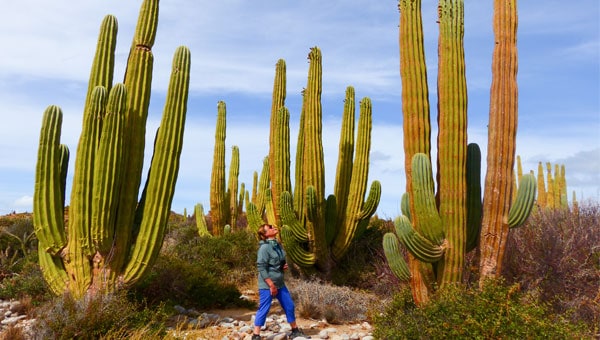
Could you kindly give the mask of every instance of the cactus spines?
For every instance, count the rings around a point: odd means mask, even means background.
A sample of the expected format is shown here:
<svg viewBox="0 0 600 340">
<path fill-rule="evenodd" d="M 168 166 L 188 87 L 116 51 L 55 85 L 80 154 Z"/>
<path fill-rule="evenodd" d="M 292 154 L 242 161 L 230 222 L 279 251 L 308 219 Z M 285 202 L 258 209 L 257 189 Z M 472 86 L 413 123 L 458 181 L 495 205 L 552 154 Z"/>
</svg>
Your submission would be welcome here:
<svg viewBox="0 0 600 340">
<path fill-rule="evenodd" d="M 175 187 L 183 138 L 190 70 L 190 54 L 188 48 L 180 47 L 176 50 L 163 118 L 157 135 L 149 173 L 140 202 L 137 201 L 142 168 L 147 110 L 149 101 L 152 63 L 151 47 L 154 39 L 158 15 L 158 0 L 145 0 L 142 6 L 127 67 L 125 83 L 111 86 L 116 34 L 116 20 L 109 16 L 103 21 L 96 54 L 92 68 L 83 119 L 83 126 L 77 150 L 68 227 L 63 226 L 63 213 L 66 163 L 68 159 L 68 149 L 59 145 L 61 113 L 59 108 L 51 105 L 44 115 L 38 153 L 34 207 L 34 222 L 40 250 L 40 264 L 45 278 L 54 292 L 60 294 L 67 290 L 76 297 L 130 285 L 139 280 L 153 264 L 162 243 Z"/>
</svg>

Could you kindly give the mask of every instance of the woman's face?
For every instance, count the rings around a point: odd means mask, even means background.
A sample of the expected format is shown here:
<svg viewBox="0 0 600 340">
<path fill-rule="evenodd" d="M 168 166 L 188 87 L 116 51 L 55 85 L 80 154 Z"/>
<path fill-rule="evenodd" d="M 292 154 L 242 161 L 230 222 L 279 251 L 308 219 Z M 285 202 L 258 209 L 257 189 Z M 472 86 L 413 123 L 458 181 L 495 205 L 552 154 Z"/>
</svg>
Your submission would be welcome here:
<svg viewBox="0 0 600 340">
<path fill-rule="evenodd" d="M 277 227 L 270 225 L 266 225 L 262 228 L 264 228 L 264 234 L 266 238 L 271 238 L 276 236 L 278 232 L 278 231 Z"/>
</svg>

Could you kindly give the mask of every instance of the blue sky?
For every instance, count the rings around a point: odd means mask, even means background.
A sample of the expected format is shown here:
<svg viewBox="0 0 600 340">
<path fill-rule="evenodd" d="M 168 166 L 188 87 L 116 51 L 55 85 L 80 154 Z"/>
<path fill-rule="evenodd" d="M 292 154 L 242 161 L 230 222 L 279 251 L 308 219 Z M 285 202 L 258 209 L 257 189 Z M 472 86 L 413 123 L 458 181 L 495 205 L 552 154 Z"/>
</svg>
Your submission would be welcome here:
<svg viewBox="0 0 600 340">
<path fill-rule="evenodd" d="M 327 193 L 332 193 L 345 87 L 354 85 L 357 99 L 370 96 L 373 107 L 373 132 L 371 154 L 370 181 L 377 179 L 382 182 L 382 196 L 378 211 L 381 217 L 392 218 L 400 213 L 399 202 L 405 186 L 402 138 L 401 89 L 399 70 L 398 23 L 397 1 L 338 0 L 278 1 L 269 0 L 247 1 L 162 0 L 158 33 L 154 47 L 155 61 L 152 100 L 148 123 L 147 160 L 151 154 L 152 139 L 161 117 L 173 52 L 178 45 L 187 45 L 192 53 L 191 87 L 182 161 L 172 209 L 181 213 L 185 207 L 189 213 L 197 202 L 208 206 L 217 101 L 227 102 L 227 148 L 236 145 L 240 148 L 240 181 L 251 187 L 253 172 L 260 170 L 268 149 L 268 127 L 275 63 L 282 57 L 287 63 L 287 105 L 291 112 L 293 152 L 301 106 L 301 90 L 306 84 L 308 65 L 306 57 L 311 46 L 320 46 L 323 56 L 323 122 Z M 141 1 L 117 1 L 22 0 L 3 3 L 0 14 L 0 106 L 0 213 L 31 211 L 36 157 L 42 113 L 49 104 L 61 105 L 64 113 L 62 142 L 68 145 L 74 155 L 81 129 L 83 101 L 100 23 L 105 14 L 115 14 L 119 23 L 115 81 L 121 81 Z M 578 0 L 575 5 L 565 5 L 563 1 L 520 1 L 519 5 L 518 53 L 519 57 L 519 120 L 517 148 L 525 170 L 537 170 L 538 161 L 566 165 L 568 192 L 576 191 L 578 199 L 600 201 L 600 4 L 597 0 Z M 492 27 L 493 1 L 465 1 L 465 47 L 469 103 L 469 141 L 479 143 L 485 156 L 493 42 Z M 435 123 L 437 52 L 436 1 L 423 0 L 423 10 L 427 61 L 433 119 Z M 72 158 L 68 177 L 73 175 Z"/>
</svg>

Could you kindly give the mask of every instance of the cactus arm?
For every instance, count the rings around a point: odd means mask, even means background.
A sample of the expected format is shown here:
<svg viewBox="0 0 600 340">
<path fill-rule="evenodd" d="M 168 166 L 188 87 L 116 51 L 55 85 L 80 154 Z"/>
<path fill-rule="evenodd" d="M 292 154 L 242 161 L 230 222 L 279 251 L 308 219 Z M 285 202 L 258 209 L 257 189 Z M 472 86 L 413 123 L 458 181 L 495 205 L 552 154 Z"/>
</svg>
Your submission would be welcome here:
<svg viewBox="0 0 600 340">
<path fill-rule="evenodd" d="M 238 201 L 237 206 L 238 210 L 237 215 L 238 217 L 242 214 L 244 205 L 245 205 L 245 201 L 246 191 L 245 184 L 243 181 L 240 185 L 240 189 L 238 195 Z"/>
<path fill-rule="evenodd" d="M 208 229 L 204 214 L 204 209 L 202 204 L 198 203 L 199 204 L 196 204 L 194 208 L 196 223 L 198 231 L 199 236 L 201 237 L 208 236 L 213 236 L 209 233 Z"/>
<path fill-rule="evenodd" d="M 322 80 L 322 58 L 320 49 L 317 47 L 312 47 L 308 57 L 310 61 L 308 81 L 305 96 L 304 106 L 306 106 L 305 113 L 306 113 L 304 125 L 304 160 L 303 164 L 304 168 L 304 187 L 305 189 L 310 185 L 314 187 L 320 205 L 324 199 L 324 158 L 322 140 L 322 109 L 321 102 Z M 320 214 L 323 208 L 318 208 Z"/>
<path fill-rule="evenodd" d="M 127 92 L 127 110 L 125 116 L 123 149 L 127 151 L 122 163 L 121 171 L 122 175 L 119 199 L 119 213 L 117 217 L 113 258 L 111 266 L 119 272 L 123 270 L 130 246 L 140 187 L 143 166 L 147 119 L 151 88 L 154 57 L 152 51 L 158 23 L 158 0 L 144 0 L 141 6 L 137 23 L 128 59 L 124 78 L 124 82 Z"/>
<path fill-rule="evenodd" d="M 378 181 L 373 181 L 370 188 L 369 193 L 366 200 L 363 205 L 363 209 L 359 212 L 358 218 L 362 220 L 366 219 L 370 219 L 370 218 L 376 211 L 379 202 L 381 197 L 381 183 Z"/>
<path fill-rule="evenodd" d="M 296 152 L 295 161 L 295 172 L 293 193 L 294 203 L 294 208 L 298 213 L 300 219 L 304 220 L 304 206 L 303 206 L 305 194 L 303 168 L 304 162 L 304 130 L 306 112 L 304 103 L 306 100 L 305 89 L 302 93 L 303 97 L 303 103 L 300 118 Z"/>
<path fill-rule="evenodd" d="M 526 220 L 530 214 L 535 202 L 536 183 L 536 179 L 532 174 L 527 174 L 522 176 L 516 196 L 516 198 L 509 211 L 508 218 L 508 226 L 511 228 L 520 227 Z"/>
<path fill-rule="evenodd" d="M 290 232 L 292 237 L 299 243 L 308 242 L 308 238 L 305 227 L 303 225 L 297 218 L 294 212 L 293 207 L 293 200 L 289 192 L 283 192 L 280 198 L 280 209 L 281 213 L 282 225 L 286 225 Z"/>
<path fill-rule="evenodd" d="M 388 262 L 388 264 L 394 275 L 400 280 L 408 280 L 410 277 L 410 271 L 408 265 L 402 256 L 400 249 L 400 244 L 395 234 L 391 233 L 385 233 L 383 239 L 382 243 L 383 247 L 385 256 Z"/>
<path fill-rule="evenodd" d="M 60 144 L 60 139 L 62 119 L 62 112 L 59 107 L 52 105 L 45 110 L 42 121 L 36 168 L 33 208 L 33 217 L 34 229 L 42 251 L 55 256 L 67 243 L 64 229 L 63 198 L 61 183 L 61 168 L 60 163 L 62 154 Z"/>
<path fill-rule="evenodd" d="M 439 261 L 444 254 L 445 247 L 436 245 L 421 235 L 413 229 L 408 219 L 404 216 L 401 216 L 394 221 L 396 233 L 400 241 L 413 256 L 422 262 L 431 263 Z"/>
<path fill-rule="evenodd" d="M 238 211 L 238 185 L 239 177 L 240 161 L 239 148 L 236 146 L 232 146 L 232 156 L 230 165 L 230 169 L 228 181 L 228 188 L 227 195 L 229 207 L 229 223 L 232 227 L 237 225 Z"/>
<path fill-rule="evenodd" d="M 365 217 L 361 216 L 361 212 L 366 191 L 368 177 L 369 161 L 369 155 L 371 144 L 372 116 L 372 105 L 370 99 L 366 97 L 360 101 L 360 113 L 356 145 L 356 156 L 353 165 L 346 209 L 346 217 L 342 228 L 340 229 L 332 246 L 332 252 L 334 259 L 340 259 L 346 252 L 355 236 L 359 224 L 363 218 L 367 219 L 371 216 Z"/>
<path fill-rule="evenodd" d="M 41 271 L 45 281 L 54 294 L 59 295 L 64 293 L 66 288 L 67 288 L 68 278 L 64 265 L 60 257 L 53 256 L 44 250 L 42 242 L 38 242 L 38 258 Z"/>
<path fill-rule="evenodd" d="M 255 171 L 253 173 L 253 180 L 252 191 L 250 199 L 251 202 L 256 202 L 258 194 L 258 173 L 259 172 Z"/>
<path fill-rule="evenodd" d="M 440 245 L 445 238 L 443 226 L 443 222 L 437 210 L 436 201 L 433 191 L 433 182 L 431 168 L 431 164 L 428 157 L 422 153 L 418 153 L 413 156 L 412 171 L 412 196 L 414 203 L 415 216 L 417 216 L 416 223 L 416 229 L 425 237 L 435 244 Z"/>
<path fill-rule="evenodd" d="M 210 210 L 213 232 L 214 235 L 221 235 L 223 227 L 226 223 L 225 202 L 226 195 L 225 188 L 225 150 L 226 128 L 226 105 L 224 101 L 219 101 L 217 107 L 218 112 L 217 117 L 215 136 L 214 155 L 211 177 L 210 194 Z"/>
<path fill-rule="evenodd" d="M 61 198 L 62 196 L 61 203 L 61 207 L 65 207 L 65 202 L 66 182 L 68 170 L 68 165 L 70 154 L 69 150 L 67 146 L 61 143 L 60 148 L 60 176 Z"/>
<path fill-rule="evenodd" d="M 339 226 L 337 218 L 337 199 L 335 195 L 329 195 L 326 200 L 326 206 L 325 213 L 326 211 L 325 220 L 325 228 L 326 244 L 331 245 L 335 239 L 335 237 L 339 230 Z"/>
<path fill-rule="evenodd" d="M 338 198 L 337 207 L 337 220 L 340 223 L 345 220 L 346 212 L 346 208 L 348 200 L 345 198 L 349 196 L 350 185 L 352 177 L 354 153 L 355 141 L 354 142 L 355 124 L 355 89 L 349 85 L 346 90 L 339 145 L 338 161 L 336 170 L 336 174 L 334 188 L 334 196 Z M 343 227 L 339 225 L 338 229 Z"/>
<path fill-rule="evenodd" d="M 467 170 L 466 174 L 467 190 L 467 227 L 466 231 L 467 235 L 466 244 L 466 252 L 470 252 L 471 250 L 475 249 L 478 244 L 480 234 L 482 213 L 481 190 L 481 154 L 478 144 L 472 143 L 467 146 Z"/>
<path fill-rule="evenodd" d="M 270 188 L 266 188 L 264 196 L 265 198 L 264 203 L 265 201 L 265 210 L 267 221 L 270 225 L 277 225 L 276 220 L 274 203 L 272 197 L 272 193 Z"/>
<path fill-rule="evenodd" d="M 94 175 L 94 180 L 92 194 L 92 208 L 91 235 L 95 250 L 107 256 L 112 245 L 114 234 L 114 224 L 117 212 L 118 190 L 120 183 L 120 175 L 119 171 L 124 151 L 122 147 L 123 139 L 122 126 L 126 100 L 126 91 L 123 84 L 117 84 L 111 91 L 108 99 L 107 110 L 104 120 L 100 142 L 96 156 L 97 164 L 93 167 Z"/>
<path fill-rule="evenodd" d="M 265 193 L 267 189 L 269 189 L 270 178 L 269 173 L 269 158 L 265 157 L 263 160 L 263 166 L 261 170 L 260 177 L 258 184 L 255 204 L 258 210 L 261 215 L 265 212 L 266 203 L 265 198 Z"/>
<path fill-rule="evenodd" d="M 124 272 L 123 280 L 125 284 L 135 282 L 141 278 L 153 263 L 161 247 L 169 215 L 180 162 L 180 156 L 182 148 L 190 77 L 190 63 L 191 57 L 189 49 L 182 46 L 177 48 L 173 60 L 173 66 L 162 121 L 157 136 L 153 158 L 150 168 L 147 194 L 139 234 L 133 247 L 131 257 Z"/>
<path fill-rule="evenodd" d="M 92 235 L 94 207 L 93 199 L 94 183 L 94 172 L 98 165 L 96 161 L 98 146 L 101 138 L 102 121 L 105 115 L 107 91 L 102 87 L 96 87 L 92 92 L 84 111 L 84 120 L 81 135 L 78 144 L 70 203 L 68 233 L 70 240 L 66 249 L 66 260 L 65 267 L 70 277 L 79 278 L 70 282 L 70 290 L 74 291 L 80 297 L 92 281 L 91 264 L 90 260 L 93 256 L 94 250 Z M 113 226 L 106 226 L 112 229 Z"/>
<path fill-rule="evenodd" d="M 279 197 L 282 192 L 287 191 L 291 191 L 289 143 L 290 143 L 289 128 L 289 111 L 285 108 L 286 86 L 286 65 L 284 59 L 279 59 L 276 65 L 271 112 L 269 142 L 270 173 L 273 205 L 276 225 L 280 224 L 280 215 L 278 208 Z"/>
<path fill-rule="evenodd" d="M 258 231 L 259 227 L 263 225 L 264 223 L 256 205 L 250 201 L 248 201 L 246 205 L 246 211 L 248 223 L 248 229 L 254 233 Z"/>
<path fill-rule="evenodd" d="M 295 240 L 289 229 L 287 225 L 283 225 L 281 228 L 281 235 L 287 254 L 293 262 L 301 267 L 305 268 L 309 268 L 313 266 L 317 261 L 317 257 L 313 252 L 307 251 Z"/>
<path fill-rule="evenodd" d="M 411 219 L 410 206 L 410 201 L 409 194 L 410 193 L 406 192 L 401 196 L 401 202 L 400 206 L 402 215 L 406 216 L 410 221 Z"/>
<path fill-rule="evenodd" d="M 90 102 L 92 94 L 97 85 L 105 88 L 107 93 L 109 93 L 111 89 L 113 81 L 114 66 L 115 60 L 115 52 L 117 41 L 117 36 L 118 26 L 116 17 L 112 15 L 106 15 L 101 24 L 96 50 L 90 73 L 85 107 L 87 107 Z"/>
</svg>

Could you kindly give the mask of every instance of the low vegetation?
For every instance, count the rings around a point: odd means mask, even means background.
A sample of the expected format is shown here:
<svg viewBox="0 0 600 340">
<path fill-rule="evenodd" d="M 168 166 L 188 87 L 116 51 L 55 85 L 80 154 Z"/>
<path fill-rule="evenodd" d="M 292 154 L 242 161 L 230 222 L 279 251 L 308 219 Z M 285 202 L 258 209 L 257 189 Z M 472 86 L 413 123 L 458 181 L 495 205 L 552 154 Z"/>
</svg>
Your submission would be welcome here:
<svg viewBox="0 0 600 340">
<path fill-rule="evenodd" d="M 465 275 L 465 282 L 438 293 L 427 306 L 416 308 L 407 286 L 396 280 L 387 267 L 381 246 L 382 235 L 392 227 L 390 221 L 373 218 L 370 229 L 353 246 L 328 283 L 308 276 L 290 278 L 288 284 L 296 302 L 298 315 L 305 318 L 324 319 L 331 323 L 369 321 L 374 324 L 376 339 L 418 338 L 576 338 L 593 339 L 599 332 L 600 314 L 600 206 L 594 203 L 580 206 L 578 215 L 565 210 L 545 210 L 534 213 L 526 226 L 512 231 L 507 247 L 502 280 L 490 282 L 481 290 L 476 289 L 476 275 Z M 175 314 L 175 305 L 202 310 L 233 307 L 255 309 L 255 302 L 239 299 L 243 291 L 256 289 L 255 259 L 257 243 L 254 235 L 242 229 L 217 237 L 199 237 L 194 222 L 173 216 L 158 260 L 148 277 L 128 291 L 87 301 L 77 301 L 68 296 L 53 297 L 45 284 L 37 263 L 37 244 L 35 238 L 27 238 L 33 230 L 30 216 L 0 216 L 0 227 L 18 238 L 0 232 L 0 300 L 17 299 L 23 302 L 22 313 L 37 319 L 36 333 L 58 339 L 74 338 L 82 334 L 105 339 L 151 339 L 164 337 L 169 326 L 176 327 L 170 320 Z M 5 329 L 0 338 L 26 339 L 19 328 Z"/>
</svg>

